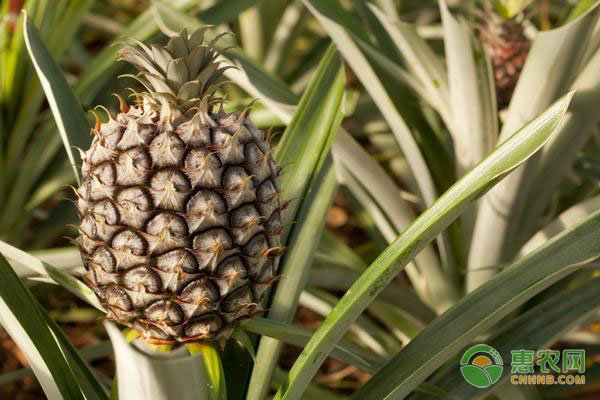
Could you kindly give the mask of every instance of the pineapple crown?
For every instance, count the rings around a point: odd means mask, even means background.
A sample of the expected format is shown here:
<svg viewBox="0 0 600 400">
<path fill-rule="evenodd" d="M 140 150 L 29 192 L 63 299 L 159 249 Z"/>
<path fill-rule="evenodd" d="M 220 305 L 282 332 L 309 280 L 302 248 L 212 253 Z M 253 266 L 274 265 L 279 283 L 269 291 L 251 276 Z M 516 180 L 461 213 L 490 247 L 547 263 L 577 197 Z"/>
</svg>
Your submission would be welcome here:
<svg viewBox="0 0 600 400">
<path fill-rule="evenodd" d="M 218 35 L 209 42 L 205 42 L 205 34 L 211 27 L 205 26 L 198 29 L 190 35 L 185 27 L 180 33 L 171 37 L 166 45 L 152 44 L 148 46 L 139 41 L 132 39 L 137 46 L 126 44 L 120 52 L 120 59 L 128 62 L 140 71 L 137 75 L 123 75 L 132 77 L 141 83 L 148 92 L 142 94 L 143 98 L 153 104 L 159 101 L 161 106 L 174 106 L 183 112 L 195 107 L 206 109 L 212 101 L 216 88 L 215 83 L 225 70 L 232 67 L 220 67 L 220 63 L 217 59 L 221 52 L 217 51 L 214 46 L 216 42 L 223 35 Z"/>
</svg>

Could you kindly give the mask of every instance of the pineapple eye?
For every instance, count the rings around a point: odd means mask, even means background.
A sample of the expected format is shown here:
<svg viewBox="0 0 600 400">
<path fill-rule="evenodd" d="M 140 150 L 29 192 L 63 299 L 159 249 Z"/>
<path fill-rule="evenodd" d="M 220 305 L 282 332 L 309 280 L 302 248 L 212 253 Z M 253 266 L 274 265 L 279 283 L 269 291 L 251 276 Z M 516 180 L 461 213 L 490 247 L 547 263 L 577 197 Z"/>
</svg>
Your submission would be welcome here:
<svg viewBox="0 0 600 400">
<path fill-rule="evenodd" d="M 241 258 L 237 256 L 232 256 L 221 262 L 217 268 L 215 282 L 219 287 L 221 295 L 226 295 L 241 286 L 247 282 L 247 270 Z"/>
<path fill-rule="evenodd" d="M 107 223 L 111 225 L 116 225 L 119 221 L 119 214 L 115 205 L 111 200 L 105 199 L 96 204 L 92 208 L 92 213 L 102 217 L 105 221 Z"/>
<path fill-rule="evenodd" d="M 170 235 L 176 237 L 185 237 L 188 233 L 187 227 L 184 219 L 177 215 L 170 213 L 164 212 L 158 214 L 149 221 L 145 231 L 151 235 L 157 236 L 168 233 Z"/>
<path fill-rule="evenodd" d="M 133 311 L 133 304 L 130 298 L 125 290 L 121 287 L 117 285 L 111 285 L 106 288 L 105 293 L 105 299 L 108 305 L 112 307 L 115 307 L 123 311 Z"/>
<path fill-rule="evenodd" d="M 167 132 L 165 131 L 154 138 L 149 146 L 150 155 L 154 166 L 159 167 L 174 166 L 179 164 L 183 159 L 185 152 L 185 144 L 178 136 L 173 133 Z"/>
<path fill-rule="evenodd" d="M 193 246 L 195 250 L 208 253 L 216 253 L 225 250 L 231 249 L 233 243 L 231 238 L 227 232 L 223 229 L 211 229 L 194 237 Z"/>
<path fill-rule="evenodd" d="M 185 329 L 185 333 L 186 337 L 190 338 L 194 338 L 199 337 L 199 338 L 206 337 L 216 332 L 221 329 L 223 323 L 222 319 L 218 316 L 214 314 L 210 314 L 195 319 L 191 321 L 188 324 Z"/>
<path fill-rule="evenodd" d="M 219 296 L 219 292 L 215 284 L 206 278 L 201 278 L 190 283 L 183 289 L 179 298 L 181 300 L 188 303 L 201 305 L 207 302 L 214 303 L 218 301 Z"/>
<path fill-rule="evenodd" d="M 111 247 L 117 250 L 125 252 L 129 252 L 135 255 L 140 256 L 144 255 L 147 247 L 147 243 L 141 235 L 131 230 L 125 230 L 114 236 L 111 243 Z"/>
<path fill-rule="evenodd" d="M 247 228 L 250 224 L 255 224 L 259 221 L 261 217 L 257 209 L 253 205 L 244 205 L 235 210 L 231 214 L 230 225 L 235 228 Z"/>
<path fill-rule="evenodd" d="M 136 320 L 133 325 L 135 329 L 142 333 L 143 336 L 148 339 L 153 338 L 151 339 L 168 340 L 171 336 L 158 327 L 146 321 Z"/>
<path fill-rule="evenodd" d="M 152 209 L 152 202 L 150 197 L 146 191 L 140 187 L 129 187 L 125 188 L 118 192 L 116 199 L 117 204 L 124 208 L 128 209 L 131 205 L 138 211 L 148 211 Z"/>
<path fill-rule="evenodd" d="M 184 141 L 187 145 L 191 147 L 205 146 L 211 144 L 210 134 L 210 130 L 206 123 L 202 119 L 201 114 L 197 113 L 192 119 L 178 126 L 176 132 Z"/>
<path fill-rule="evenodd" d="M 96 249 L 92 255 L 91 261 L 96 264 L 100 266 L 104 271 L 109 272 L 115 272 L 117 267 L 115 258 L 108 248 L 101 246 Z"/>
<path fill-rule="evenodd" d="M 246 253 L 251 257 L 260 257 L 266 254 L 269 248 L 269 244 L 265 235 L 261 233 L 256 235 L 247 243 L 245 247 Z"/>
<path fill-rule="evenodd" d="M 191 185 L 184 173 L 178 170 L 170 169 L 164 169 L 158 171 L 152 178 L 150 184 L 151 190 L 155 205 L 164 209 L 179 210 L 183 211 L 184 207 L 185 199 L 188 195 Z"/>
<path fill-rule="evenodd" d="M 249 176 L 243 168 L 239 167 L 231 167 L 226 170 L 224 175 L 223 182 L 224 189 L 233 192 L 242 191 L 245 187 L 249 185 L 253 186 Z"/>
<path fill-rule="evenodd" d="M 176 267 L 188 273 L 193 273 L 198 271 L 198 263 L 194 256 L 189 251 L 181 249 L 177 249 L 168 252 L 157 257 L 156 262 L 156 266 L 161 270 L 167 272 L 172 272 Z"/>
<path fill-rule="evenodd" d="M 180 307 L 176 304 L 170 301 L 166 300 L 160 300 L 150 305 L 145 311 L 145 317 L 151 320 L 160 322 L 164 322 L 170 325 L 176 325 L 181 324 L 184 320 L 184 316 L 183 312 Z"/>
<path fill-rule="evenodd" d="M 214 213 L 220 214 L 224 214 L 227 210 L 226 204 L 220 195 L 212 191 L 206 190 L 201 190 L 192 196 L 187 205 L 187 213 L 190 214 L 201 216 Z"/>
<path fill-rule="evenodd" d="M 159 171 L 155 174 L 151 181 L 151 188 L 158 190 L 164 187 L 168 181 L 179 191 L 189 190 L 191 186 L 188 180 L 182 172 L 177 170 L 169 169 Z"/>
<path fill-rule="evenodd" d="M 214 188 L 218 188 L 220 184 L 223 171 L 221 160 L 207 149 L 192 149 L 187 155 L 184 162 L 186 174 L 190 179 L 194 187 Z"/>
<path fill-rule="evenodd" d="M 124 286 L 132 290 L 138 291 L 139 287 L 144 287 L 148 292 L 155 293 L 159 292 L 161 289 L 161 282 L 160 278 L 156 272 L 149 268 L 144 266 L 140 266 L 129 270 L 124 274 L 122 279 Z"/>
<path fill-rule="evenodd" d="M 117 183 L 121 185 L 132 185 L 146 180 L 146 177 L 151 166 L 151 161 L 150 157 L 144 148 L 140 146 L 130 149 L 120 154 L 116 161 Z"/>
<path fill-rule="evenodd" d="M 243 287 L 238 289 L 229 295 L 223 300 L 222 304 L 222 308 L 224 312 L 229 313 L 236 313 L 244 310 L 249 311 L 248 309 L 253 303 L 253 294 L 251 290 L 247 285 Z"/>
</svg>

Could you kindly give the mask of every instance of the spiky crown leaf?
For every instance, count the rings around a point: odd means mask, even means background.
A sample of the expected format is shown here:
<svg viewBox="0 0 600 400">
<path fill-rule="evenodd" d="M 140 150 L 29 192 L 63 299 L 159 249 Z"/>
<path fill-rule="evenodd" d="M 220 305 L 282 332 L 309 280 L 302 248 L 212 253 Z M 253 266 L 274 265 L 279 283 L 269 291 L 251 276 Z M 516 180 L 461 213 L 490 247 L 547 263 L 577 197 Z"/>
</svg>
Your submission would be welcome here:
<svg viewBox="0 0 600 400">
<path fill-rule="evenodd" d="M 120 52 L 120 59 L 128 62 L 138 69 L 139 73 L 134 78 L 144 85 L 148 93 L 142 93 L 144 99 L 153 102 L 160 101 L 162 106 L 166 104 L 176 106 L 182 113 L 192 108 L 210 104 L 215 90 L 215 82 L 228 67 L 221 67 L 217 59 L 220 53 L 214 48 L 214 44 L 220 37 L 219 35 L 209 42 L 205 42 L 205 34 L 210 27 L 201 27 L 190 35 L 186 28 L 171 38 L 166 45 L 152 44 L 148 46 L 143 43 L 133 39 L 137 46 L 126 44 Z"/>
</svg>

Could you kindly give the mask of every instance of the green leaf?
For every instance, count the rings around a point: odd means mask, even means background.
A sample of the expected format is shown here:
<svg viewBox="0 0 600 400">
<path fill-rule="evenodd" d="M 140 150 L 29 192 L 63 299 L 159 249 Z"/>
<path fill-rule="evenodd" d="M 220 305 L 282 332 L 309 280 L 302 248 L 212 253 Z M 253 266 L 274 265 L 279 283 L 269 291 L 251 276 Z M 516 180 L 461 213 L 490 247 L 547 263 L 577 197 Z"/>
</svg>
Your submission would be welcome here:
<svg viewBox="0 0 600 400">
<path fill-rule="evenodd" d="M 569 114 L 558 132 L 541 153 L 535 177 L 530 189 L 531 196 L 527 206 L 527 211 L 519 223 L 519 244 L 528 238 L 537 227 L 539 218 L 554 198 L 553 195 L 560 183 L 568 173 L 582 149 L 592 136 L 595 129 L 600 121 L 597 104 L 600 104 L 600 54 L 599 48 L 579 73 L 571 88 L 577 91 L 573 99 Z M 600 35 L 596 35 L 600 40 Z"/>
<path fill-rule="evenodd" d="M 36 130 L 34 128 L 39 121 L 30 117 L 38 111 L 45 95 L 38 79 L 30 79 L 22 90 L 23 97 L 11 128 L 7 149 L 7 174 L 14 179 L 14 173 L 19 170 L 22 162 L 23 150 Z M 65 49 L 69 48 L 81 24 L 83 17 L 89 10 L 93 2 L 92 0 L 84 0 L 75 2 L 62 2 L 67 5 L 65 10 L 60 10 L 60 7 L 50 7 L 49 13 L 58 14 L 56 19 L 48 23 L 46 28 L 51 25 L 53 29 L 46 29 L 46 34 L 42 34 L 50 53 L 60 61 L 64 56 Z"/>
<path fill-rule="evenodd" d="M 234 340 L 245 349 L 251 357 L 254 363 L 256 363 L 256 352 L 252 340 L 245 330 L 238 327 L 233 332 L 230 338 Z"/>
<path fill-rule="evenodd" d="M 454 354 L 526 301 L 574 271 L 600 254 L 600 212 L 596 212 L 581 224 L 556 237 L 534 252 L 516 262 L 465 297 L 444 314 L 435 320 L 415 338 L 355 395 L 357 399 L 366 398 L 375 400 L 393 398 L 403 398 Z M 526 327 L 522 320 L 520 327 Z"/>
<path fill-rule="evenodd" d="M 77 151 L 73 151 L 73 147 L 83 149 L 87 148 L 90 142 L 89 137 L 89 127 L 87 119 L 80 104 L 66 81 L 62 72 L 51 56 L 35 26 L 25 16 L 24 21 L 24 35 L 27 48 L 51 108 L 70 162 L 78 182 L 81 182 L 81 166 L 82 160 L 80 155 Z"/>
<path fill-rule="evenodd" d="M 274 33 L 272 41 L 266 54 L 264 60 L 264 66 L 269 70 L 275 71 L 279 72 L 287 63 L 296 43 L 296 40 L 303 30 L 308 19 L 308 13 L 300 1 L 294 1 L 289 4 L 285 10 L 277 27 Z"/>
<path fill-rule="evenodd" d="M 402 286 L 392 281 L 379 295 L 379 299 L 391 305 L 406 318 L 411 320 L 416 325 L 423 327 L 428 323 L 435 318 L 436 314 L 427 306 L 411 288 Z M 359 273 L 334 266 L 328 266 L 316 265 L 311 270 L 308 284 L 312 286 L 328 290 L 346 292 L 359 277 Z"/>
<path fill-rule="evenodd" d="M 453 132 L 454 146 L 457 162 L 457 175 L 461 176 L 475 165 L 493 149 L 496 143 L 498 132 L 498 121 L 495 90 L 491 64 L 489 57 L 480 41 L 476 40 L 466 23 L 460 22 L 450 13 L 444 0 L 440 0 L 439 4 L 441 12 L 444 30 L 444 42 L 448 74 L 450 101 L 452 112 L 452 119 L 449 129 Z"/>
<path fill-rule="evenodd" d="M 384 28 L 396 49 L 401 53 L 406 66 L 411 70 L 412 78 L 418 80 L 423 90 L 419 94 L 428 99 L 429 103 L 436 109 L 451 130 L 453 123 L 450 108 L 450 104 L 447 73 L 442 61 L 439 56 L 435 54 L 426 41 L 419 36 L 416 26 L 396 19 L 373 5 L 369 4 L 370 10 Z"/>
<path fill-rule="evenodd" d="M 3 326 L 17 344 L 28 360 L 48 398 L 53 399 L 84 399 L 82 391 L 71 367 L 66 360 L 59 343 L 45 320 L 42 309 L 14 272 L 4 257 L 0 255 L 0 320 Z"/>
<path fill-rule="evenodd" d="M 350 247 L 329 230 L 325 229 L 321 237 L 315 256 L 315 260 L 319 263 L 323 263 L 341 265 L 353 271 L 362 272 L 367 266 L 364 260 Z"/>
<path fill-rule="evenodd" d="M 534 235 L 530 239 L 521 249 L 518 256 L 522 256 L 531 252 L 548 240 L 563 231 L 581 222 L 597 210 L 600 209 L 600 194 L 590 198 L 582 202 L 575 205 L 564 211 L 553 220 L 547 224 Z"/>
<path fill-rule="evenodd" d="M 343 114 L 341 107 L 344 90 L 344 73 L 340 59 L 334 47 L 330 47 L 323 58 L 317 72 L 302 97 L 294 115 L 276 149 L 275 156 L 279 165 L 291 167 L 281 178 L 281 184 L 285 191 L 285 196 L 289 199 L 303 199 L 306 195 L 307 189 L 319 163 L 324 164 L 331 142 L 339 127 Z M 287 221 L 293 220 L 301 206 L 301 201 L 296 201 L 291 204 L 287 213 L 290 217 Z"/>
<path fill-rule="evenodd" d="M 340 14 L 335 13 L 335 8 L 340 6 L 332 4 L 332 0 L 304 0 L 304 4 L 313 13 L 332 39 L 375 102 L 389 125 L 399 143 L 417 181 L 422 195 L 428 205 L 432 203 L 437 197 L 436 190 L 427 165 L 419 148 L 406 123 L 395 107 L 387 91 L 384 83 L 378 77 L 359 47 L 338 19 Z"/>
<path fill-rule="evenodd" d="M 300 348 L 304 347 L 311 337 L 313 333 L 308 329 L 265 318 L 256 317 L 243 323 L 243 328 L 249 331 L 260 335 L 277 339 L 285 343 L 293 345 Z M 364 349 L 343 338 L 333 349 L 331 353 L 332 357 L 371 373 L 375 373 L 382 367 L 386 360 L 372 352 Z"/>
<path fill-rule="evenodd" d="M 581 15 L 582 15 L 594 6 L 597 5 L 598 0 L 580 0 L 576 5 L 571 11 L 564 23 L 568 23 L 574 20 Z"/>
<path fill-rule="evenodd" d="M 217 2 L 213 5 L 201 11 L 197 16 L 201 20 L 207 22 L 205 23 L 215 25 L 228 23 L 238 18 L 239 14 L 251 7 L 255 6 L 261 0 L 228 0 Z"/>
<path fill-rule="evenodd" d="M 27 257 L 23 260 L 29 260 L 33 261 L 35 257 L 45 263 L 49 264 L 60 270 L 67 271 L 83 266 L 79 249 L 75 247 L 63 247 L 61 248 L 54 248 L 32 251 L 28 253 L 32 258 Z M 28 266 L 20 261 L 21 256 L 28 254 L 17 248 L 0 241 L 0 253 L 4 254 L 19 277 L 22 278 L 39 275 L 38 271 L 42 270 L 35 265 Z"/>
<path fill-rule="evenodd" d="M 575 326 L 592 311 L 600 308 L 600 278 L 589 279 L 583 284 L 564 291 L 531 309 L 514 319 L 493 334 L 490 338 L 486 339 L 486 343 L 498 351 L 507 365 L 511 357 L 511 350 L 518 349 L 527 349 L 536 350 L 545 348 L 551 345 L 564 333 Z M 442 369 L 439 374 L 433 376 L 430 383 L 448 391 L 448 398 L 465 399 L 481 399 L 490 394 L 494 387 L 481 389 L 473 387 L 466 382 L 458 367 L 459 361 L 450 363 L 451 367 Z M 508 379 L 512 375 L 506 371 L 499 382 L 495 386 Z M 416 400 L 420 400 L 424 397 L 417 396 Z"/>
<path fill-rule="evenodd" d="M 55 282 L 75 295 L 103 312 L 106 312 L 97 297 L 91 289 L 81 281 L 53 266 L 29 254 L 0 240 L 0 253 L 9 258 L 17 261 L 22 266 L 30 269 L 40 276 L 50 278 L 52 282 Z"/>
<path fill-rule="evenodd" d="M 291 199 L 302 199 L 291 204 L 287 208 L 284 221 L 296 221 L 284 243 L 292 243 L 290 249 L 282 259 L 278 274 L 286 277 L 277 283 L 271 295 L 271 303 L 268 310 L 267 318 L 290 323 L 298 304 L 299 297 L 305 285 L 322 229 L 337 186 L 334 167 L 329 152 L 332 139 L 338 130 L 343 117 L 342 106 L 345 79 L 341 59 L 332 45 L 324 56 L 316 73 L 304 93 L 294 116 L 283 135 L 275 155 L 280 165 L 291 165 L 290 169 L 283 175 L 281 183 L 285 196 Z M 282 342 L 268 338 L 262 338 L 259 343 L 256 362 L 253 371 L 248 392 L 248 398 L 261 398 L 265 395 L 282 347 Z"/>
<path fill-rule="evenodd" d="M 410 168 L 410 172 L 417 182 L 420 197 L 428 207 L 437 197 L 437 191 L 427 163 L 410 128 L 395 105 L 392 98 L 394 85 L 383 80 L 364 53 L 360 44 L 362 40 L 362 30 L 354 24 L 347 12 L 341 5 L 332 0 L 304 0 L 304 4 L 316 17 L 336 45 L 367 91 L 385 119 L 400 146 Z M 436 293 L 433 299 L 430 295 L 429 301 L 435 301 L 435 308 L 442 311 L 455 301 L 458 297 L 454 273 L 452 252 L 448 237 L 444 234 L 438 240 L 440 252 L 444 265 L 450 273 L 443 274 L 438 262 L 433 257 L 429 257 L 429 262 L 422 261 L 417 263 L 432 284 L 424 287 L 419 285 L 431 293 Z M 354 162 L 348 165 L 348 170 L 353 170 L 358 163 Z M 399 216 L 389 215 L 399 219 L 409 213 L 405 212 Z M 405 229 L 403 225 L 398 231 Z"/>
<path fill-rule="evenodd" d="M 65 355 L 74 369 L 83 390 L 90 399 L 107 399 L 106 391 L 95 378 L 87 362 L 102 359 L 112 354 L 112 346 L 108 340 L 89 346 L 78 349 L 75 349 L 70 343 L 62 331 L 58 328 L 56 324 L 49 316 L 45 315 L 45 319 L 61 343 L 64 341 L 63 348 Z M 23 368 L 11 372 L 3 373 L 0 377 L 0 385 L 8 384 L 23 378 L 34 374 L 31 368 Z"/>
<path fill-rule="evenodd" d="M 218 350 L 214 344 L 191 343 L 186 346 L 191 355 L 199 354 L 202 357 L 206 371 L 206 375 L 208 379 L 209 396 L 207 400 L 226 400 L 227 398 L 223 368 Z"/>
<path fill-rule="evenodd" d="M 100 355 L 105 356 L 111 353 L 111 348 L 110 343 L 103 343 L 98 349 L 94 348 L 82 349 L 81 353 L 74 347 L 58 325 L 45 311 L 40 305 L 39 307 L 46 322 L 52 333 L 60 345 L 63 353 L 74 373 L 81 388 L 87 399 L 94 399 L 100 400 L 107 399 L 107 393 L 92 371 L 90 366 L 84 357 L 88 354 L 95 356 Z"/>
<path fill-rule="evenodd" d="M 388 330 L 384 329 L 380 324 L 375 323 L 371 317 L 373 302 L 368 307 L 368 313 L 359 316 L 349 328 L 348 331 L 349 338 L 358 344 L 367 348 L 379 355 L 384 357 L 388 357 L 398 352 L 402 346 L 401 341 Z M 327 317 L 339 300 L 338 297 L 325 291 L 309 287 L 302 294 L 300 301 L 301 305 L 323 317 Z"/>
<path fill-rule="evenodd" d="M 523 127 L 453 186 L 416 220 L 379 256 L 339 302 L 307 345 L 290 371 L 290 382 L 278 392 L 276 399 L 297 400 L 335 343 L 375 297 L 404 267 L 421 250 L 438 234 L 459 216 L 470 204 L 543 146 L 563 118 L 573 93 L 569 93 L 555 103 L 545 112 Z"/>
<path fill-rule="evenodd" d="M 315 384 L 311 384 L 307 389 L 303 398 L 303 400 L 343 400 L 347 397 L 330 391 L 319 386 Z M 275 372 L 272 385 L 275 389 L 281 385 L 287 378 L 287 372 L 282 369 L 278 367 Z"/>
</svg>

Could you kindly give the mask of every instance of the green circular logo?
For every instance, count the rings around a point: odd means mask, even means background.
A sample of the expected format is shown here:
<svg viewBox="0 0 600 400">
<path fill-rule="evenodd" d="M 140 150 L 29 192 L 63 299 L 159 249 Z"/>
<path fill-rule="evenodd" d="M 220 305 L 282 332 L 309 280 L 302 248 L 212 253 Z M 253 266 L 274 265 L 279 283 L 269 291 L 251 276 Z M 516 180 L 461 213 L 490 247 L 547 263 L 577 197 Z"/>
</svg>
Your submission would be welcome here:
<svg viewBox="0 0 600 400">
<path fill-rule="evenodd" d="M 489 387 L 498 381 L 502 375 L 503 367 L 503 361 L 497 350 L 485 344 L 478 344 L 468 349 L 464 354 L 460 362 L 462 375 L 468 383 L 478 388 L 485 388 Z"/>
</svg>

